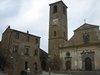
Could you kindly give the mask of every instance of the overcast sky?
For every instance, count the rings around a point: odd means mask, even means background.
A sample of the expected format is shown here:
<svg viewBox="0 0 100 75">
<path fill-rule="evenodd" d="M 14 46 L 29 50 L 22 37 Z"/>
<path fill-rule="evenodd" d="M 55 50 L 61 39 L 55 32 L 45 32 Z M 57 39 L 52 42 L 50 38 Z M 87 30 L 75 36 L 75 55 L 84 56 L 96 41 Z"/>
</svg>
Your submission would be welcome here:
<svg viewBox="0 0 100 75">
<path fill-rule="evenodd" d="M 41 48 L 47 52 L 48 50 L 48 34 L 49 18 L 49 4 L 60 0 L 0 0 L 0 39 L 1 37 L 1 36 L 4 31 L 7 27 L 9 25 L 10 25 L 12 29 L 21 30 L 19 31 L 27 32 L 28 29 L 29 31 L 29 33 L 32 34 L 36 35 L 41 37 Z M 86 22 L 90 24 L 92 24 L 99 25 L 100 27 L 100 0 L 63 0 L 64 2 L 68 7 L 68 34 L 69 40 L 70 38 L 73 34 L 73 30 L 74 30 L 83 24 L 84 24 L 84 19 L 86 19 Z"/>
</svg>

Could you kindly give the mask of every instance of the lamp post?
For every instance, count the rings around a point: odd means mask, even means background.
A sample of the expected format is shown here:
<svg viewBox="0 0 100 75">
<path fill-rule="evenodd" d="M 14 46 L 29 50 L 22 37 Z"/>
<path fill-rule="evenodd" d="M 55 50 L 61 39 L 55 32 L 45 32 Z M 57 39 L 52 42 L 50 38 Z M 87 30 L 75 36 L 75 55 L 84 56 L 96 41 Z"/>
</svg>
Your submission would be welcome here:
<svg viewBox="0 0 100 75">
<path fill-rule="evenodd" d="M 27 68 L 27 75 L 30 75 L 30 68 Z"/>
</svg>

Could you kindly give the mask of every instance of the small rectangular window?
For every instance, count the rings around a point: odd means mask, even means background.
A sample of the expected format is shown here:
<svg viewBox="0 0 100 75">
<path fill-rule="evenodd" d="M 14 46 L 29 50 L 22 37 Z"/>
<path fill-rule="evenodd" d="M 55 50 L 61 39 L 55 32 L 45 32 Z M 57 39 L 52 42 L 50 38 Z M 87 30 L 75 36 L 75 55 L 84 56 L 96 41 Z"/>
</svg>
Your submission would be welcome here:
<svg viewBox="0 0 100 75">
<path fill-rule="evenodd" d="M 18 45 L 14 45 L 13 52 L 18 52 L 18 47 L 19 49 Z"/>
<path fill-rule="evenodd" d="M 19 39 L 19 32 L 16 32 L 15 38 L 18 39 Z"/>
<path fill-rule="evenodd" d="M 64 31 L 64 38 L 66 36 Z"/>
<path fill-rule="evenodd" d="M 25 47 L 24 53 L 25 55 L 29 55 L 29 47 Z"/>
<path fill-rule="evenodd" d="M 26 41 L 29 42 L 30 38 L 28 34 L 26 37 Z"/>
<path fill-rule="evenodd" d="M 37 38 L 36 37 L 35 43 L 36 41 L 36 44 L 39 42 Z"/>
<path fill-rule="evenodd" d="M 35 49 L 34 56 L 37 56 L 38 54 L 38 49 Z"/>
</svg>

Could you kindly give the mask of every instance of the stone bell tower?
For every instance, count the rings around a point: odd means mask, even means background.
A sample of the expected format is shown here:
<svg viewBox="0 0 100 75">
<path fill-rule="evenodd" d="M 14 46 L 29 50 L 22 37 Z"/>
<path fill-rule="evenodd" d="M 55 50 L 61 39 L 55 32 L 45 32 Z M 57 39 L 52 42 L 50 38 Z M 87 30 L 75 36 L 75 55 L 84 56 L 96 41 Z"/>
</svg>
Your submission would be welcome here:
<svg viewBox="0 0 100 75">
<path fill-rule="evenodd" d="M 49 43 L 49 49 L 48 47 L 49 51 L 48 49 L 49 53 L 49 57 L 50 55 L 52 59 L 54 56 L 58 56 L 59 58 L 59 47 L 60 45 L 68 40 L 67 25 L 67 7 L 64 3 L 63 1 L 57 1 L 57 2 L 50 4 L 50 8 L 49 21 L 49 41 L 48 39 Z"/>
</svg>

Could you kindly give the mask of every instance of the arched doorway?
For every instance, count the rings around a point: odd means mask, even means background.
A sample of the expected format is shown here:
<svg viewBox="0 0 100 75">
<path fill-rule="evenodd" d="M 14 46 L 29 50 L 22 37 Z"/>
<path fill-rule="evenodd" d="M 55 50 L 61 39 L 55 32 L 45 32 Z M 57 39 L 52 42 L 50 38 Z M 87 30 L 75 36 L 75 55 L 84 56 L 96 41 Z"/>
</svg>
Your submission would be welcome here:
<svg viewBox="0 0 100 75">
<path fill-rule="evenodd" d="M 42 66 L 41 64 L 43 70 L 46 70 L 46 62 L 43 58 L 42 62 Z"/>
<path fill-rule="evenodd" d="M 92 69 L 92 63 L 91 58 L 87 57 L 86 59 L 85 57 L 85 70 L 87 71 L 91 71 Z"/>
<path fill-rule="evenodd" d="M 35 62 L 34 65 L 35 72 L 39 71 L 38 70 L 37 62 Z"/>
<path fill-rule="evenodd" d="M 65 66 L 66 66 L 66 70 L 71 70 L 71 61 L 66 61 Z"/>
</svg>

